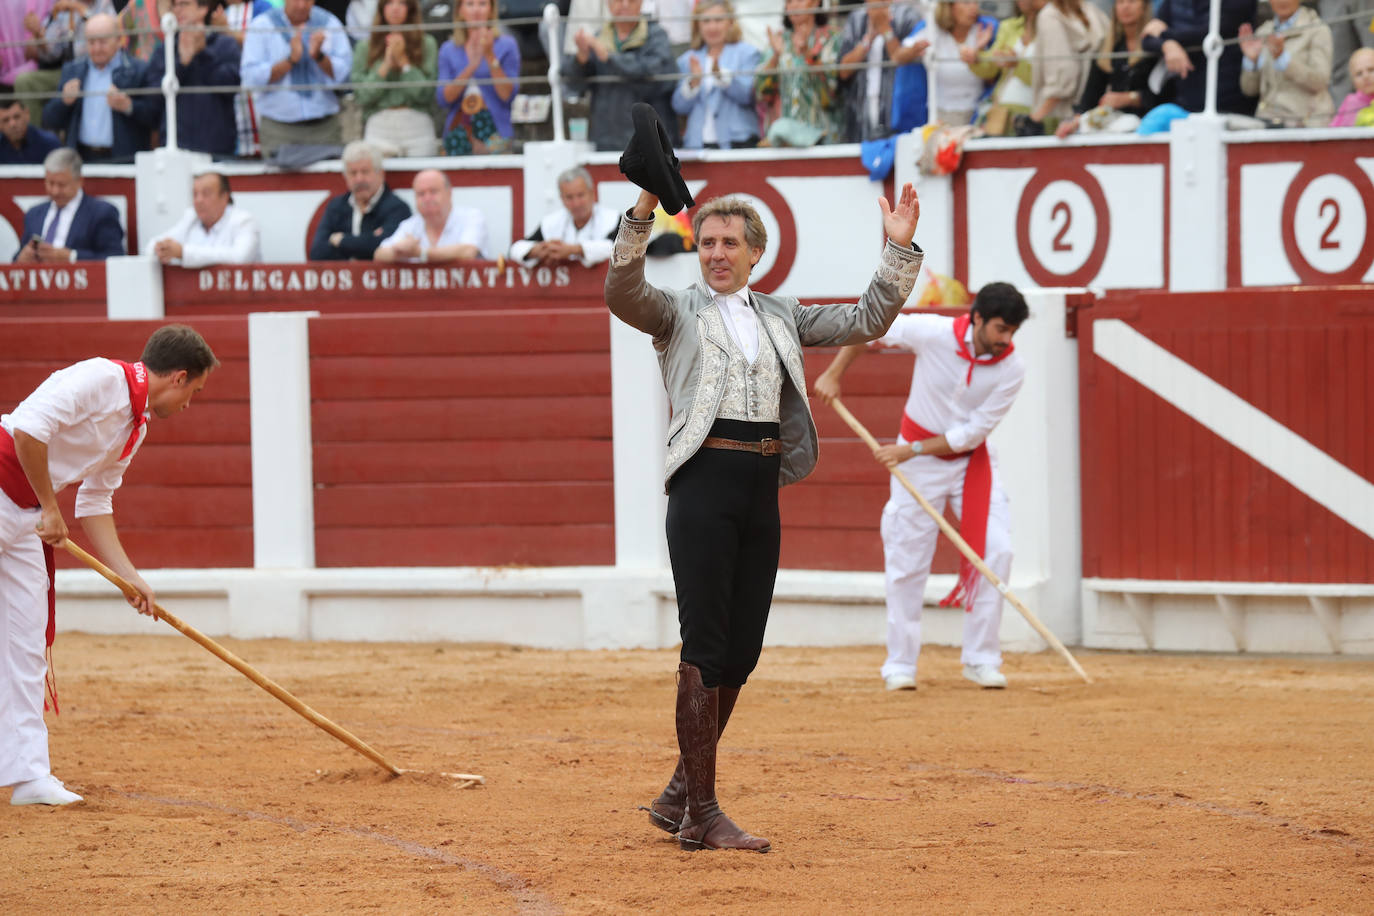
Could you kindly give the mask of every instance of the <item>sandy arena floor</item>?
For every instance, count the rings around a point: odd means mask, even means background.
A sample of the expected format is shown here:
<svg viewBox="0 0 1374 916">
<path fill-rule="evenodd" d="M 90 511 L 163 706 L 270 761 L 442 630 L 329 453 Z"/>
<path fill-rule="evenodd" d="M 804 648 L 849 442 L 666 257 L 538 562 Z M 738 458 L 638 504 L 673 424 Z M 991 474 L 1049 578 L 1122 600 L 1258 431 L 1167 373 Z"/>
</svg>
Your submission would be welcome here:
<svg viewBox="0 0 1374 916">
<path fill-rule="evenodd" d="M 691 911 L 712 913 L 1099 912 L 1374 913 L 1374 661 L 1077 653 L 1097 684 L 1084 686 L 1054 654 L 1008 657 L 1009 691 L 983 691 L 960 679 L 955 649 L 927 649 L 918 692 L 886 694 L 876 674 L 882 649 L 767 650 L 723 741 L 718 790 L 727 813 L 774 844 L 771 854 L 685 853 L 634 808 L 656 796 L 676 759 L 671 717 L 675 652 L 546 652 L 495 646 L 226 642 L 251 663 L 406 768 L 483 773 L 487 786 L 459 791 L 433 774 L 389 778 L 182 636 L 108 638 L 64 633 L 56 646 L 62 716 L 49 719 L 54 770 L 88 800 L 68 809 L 0 806 L 0 912 L 323 913 L 574 913 Z"/>
</svg>

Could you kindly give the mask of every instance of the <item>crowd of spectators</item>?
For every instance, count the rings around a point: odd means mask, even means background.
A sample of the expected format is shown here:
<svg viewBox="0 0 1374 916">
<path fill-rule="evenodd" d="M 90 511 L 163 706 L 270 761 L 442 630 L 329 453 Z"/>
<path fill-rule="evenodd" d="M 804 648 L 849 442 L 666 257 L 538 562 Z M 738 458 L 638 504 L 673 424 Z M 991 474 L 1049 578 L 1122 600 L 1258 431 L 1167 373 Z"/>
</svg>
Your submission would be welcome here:
<svg viewBox="0 0 1374 916">
<path fill-rule="evenodd" d="M 1208 0 L 854 0 L 570 0 L 562 34 L 542 37 L 566 49 L 561 72 L 564 90 L 589 106 L 588 137 L 598 150 L 621 150 L 629 138 L 632 103 L 654 104 L 676 143 L 690 150 L 876 141 L 927 123 L 1020 135 L 1151 129 L 1205 107 Z M 361 137 L 388 156 L 466 155 L 515 151 L 514 109 L 529 46 L 500 21 L 501 0 L 5 0 L 0 14 L 0 99 L 26 108 L 26 122 L 6 104 L 0 162 L 42 162 L 54 137 L 89 162 L 124 160 L 169 138 L 162 84 L 166 63 L 159 18 L 170 11 L 179 25 L 171 59 L 181 91 L 176 98 L 177 145 L 221 158 L 262 156 L 292 166 Z M 1215 108 L 1241 127 L 1354 125 L 1369 120 L 1368 53 L 1374 42 L 1374 17 L 1355 0 L 1265 0 L 1220 0 L 1222 40 Z"/>
</svg>

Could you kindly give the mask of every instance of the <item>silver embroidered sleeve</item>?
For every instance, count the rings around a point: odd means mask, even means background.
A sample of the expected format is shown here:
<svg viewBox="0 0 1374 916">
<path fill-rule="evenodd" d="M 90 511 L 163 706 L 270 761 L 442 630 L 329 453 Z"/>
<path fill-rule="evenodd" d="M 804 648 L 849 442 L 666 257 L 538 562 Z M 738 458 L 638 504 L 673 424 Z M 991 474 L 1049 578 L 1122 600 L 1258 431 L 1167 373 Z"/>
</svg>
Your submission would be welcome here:
<svg viewBox="0 0 1374 916">
<path fill-rule="evenodd" d="M 655 219 L 637 220 L 626 213 L 620 222 L 612 253 L 612 265 L 617 267 L 626 265 L 637 258 L 644 257 Z"/>
<path fill-rule="evenodd" d="M 923 261 L 923 252 L 909 248 L 899 247 L 889 240 L 884 247 L 876 273 L 879 279 L 897 286 L 903 301 L 909 296 L 915 283 Z"/>
</svg>

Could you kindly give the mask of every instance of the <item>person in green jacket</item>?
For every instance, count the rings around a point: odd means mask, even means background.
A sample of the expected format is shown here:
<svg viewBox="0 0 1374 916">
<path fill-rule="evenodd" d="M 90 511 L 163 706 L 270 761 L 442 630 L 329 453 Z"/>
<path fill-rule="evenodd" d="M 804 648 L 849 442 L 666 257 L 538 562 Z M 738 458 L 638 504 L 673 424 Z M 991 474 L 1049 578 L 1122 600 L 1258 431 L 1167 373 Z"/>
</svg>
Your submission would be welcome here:
<svg viewBox="0 0 1374 916">
<path fill-rule="evenodd" d="M 1012 120 L 1016 114 L 1029 114 L 1033 102 L 1032 81 L 1032 59 L 1036 37 L 1035 22 L 1038 12 L 1045 4 L 1045 0 L 1016 0 L 1018 15 L 1000 21 L 992 47 L 980 54 L 978 62 L 970 67 L 975 74 L 986 79 L 999 77 L 990 97 L 991 104 L 979 122 L 989 135 L 1012 135 Z"/>
<path fill-rule="evenodd" d="M 364 138 L 389 155 L 434 156 L 438 147 L 433 114 L 433 85 L 437 75 L 437 48 L 434 38 L 418 30 L 397 30 L 401 26 L 417 26 L 421 23 L 418 0 L 384 0 L 378 6 L 370 36 L 355 45 L 351 77 L 364 121 Z"/>
</svg>

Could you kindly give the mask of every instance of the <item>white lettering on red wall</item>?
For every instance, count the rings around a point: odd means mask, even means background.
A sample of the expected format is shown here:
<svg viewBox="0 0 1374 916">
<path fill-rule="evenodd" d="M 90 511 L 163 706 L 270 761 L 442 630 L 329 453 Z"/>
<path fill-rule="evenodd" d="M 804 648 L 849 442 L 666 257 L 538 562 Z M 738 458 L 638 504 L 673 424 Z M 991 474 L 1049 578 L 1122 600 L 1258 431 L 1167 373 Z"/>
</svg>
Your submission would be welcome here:
<svg viewBox="0 0 1374 916">
<path fill-rule="evenodd" d="M 356 287 L 367 291 L 408 292 L 412 291 L 553 288 L 570 286 L 571 275 L 567 266 L 531 268 L 515 265 L 472 265 L 456 266 L 342 267 L 338 268 L 296 267 L 270 268 L 210 268 L 199 270 L 197 284 L 199 292 L 241 293 L 281 292 L 350 291 Z"/>
</svg>

